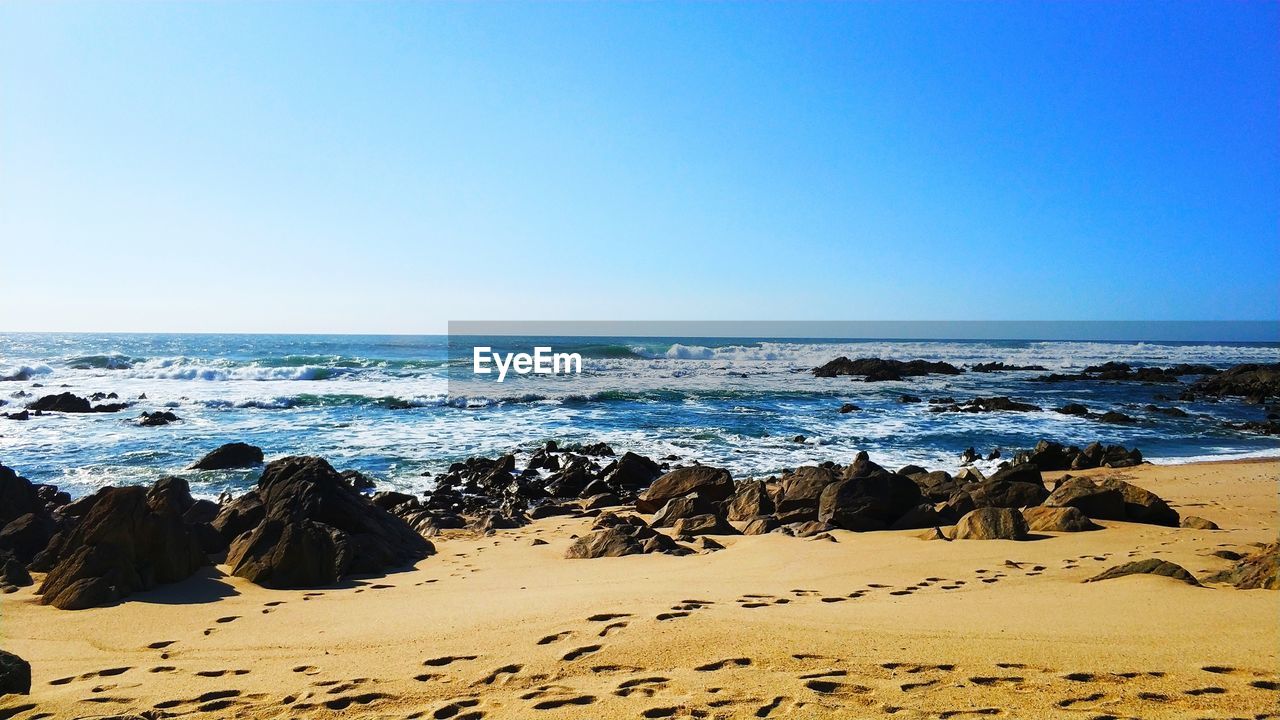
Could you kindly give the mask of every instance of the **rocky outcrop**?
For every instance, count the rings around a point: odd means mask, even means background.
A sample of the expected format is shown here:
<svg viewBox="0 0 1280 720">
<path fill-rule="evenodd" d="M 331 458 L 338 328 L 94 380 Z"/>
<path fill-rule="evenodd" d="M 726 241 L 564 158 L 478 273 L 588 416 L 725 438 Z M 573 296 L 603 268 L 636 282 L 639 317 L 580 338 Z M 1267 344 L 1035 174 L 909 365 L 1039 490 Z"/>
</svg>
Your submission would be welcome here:
<svg viewBox="0 0 1280 720">
<path fill-rule="evenodd" d="M 976 509 L 962 517 L 956 526 L 954 539 L 959 540 L 969 539 L 982 540 L 1022 540 L 1028 536 L 1028 526 L 1022 514 L 1017 509 L 994 507 Z"/>
<path fill-rule="evenodd" d="M 765 487 L 764 482 L 757 480 L 752 480 L 738 484 L 732 498 L 726 503 L 725 508 L 727 519 L 731 521 L 748 521 L 758 516 L 770 514 L 774 511 L 774 504 Z"/>
<path fill-rule="evenodd" d="M 971 371 L 984 373 L 1018 371 L 1044 371 L 1048 368 L 1038 365 L 1021 365 L 1007 364 L 1003 362 L 988 362 L 975 364 L 970 367 Z"/>
<path fill-rule="evenodd" d="M 1180 383 L 1183 376 L 1210 375 L 1221 372 L 1217 368 L 1205 365 L 1181 364 L 1165 368 L 1155 367 L 1145 367 L 1135 368 L 1124 362 L 1109 362 L 1099 365 L 1086 367 L 1081 373 L 1063 374 L 1055 373 L 1035 378 L 1035 380 L 1046 382 L 1086 381 L 1135 382 L 1170 384 Z"/>
<path fill-rule="evenodd" d="M 676 521 L 673 526 L 673 534 L 678 537 L 708 535 L 731 535 L 738 534 L 737 530 L 727 523 L 723 517 L 709 513 L 682 518 Z"/>
<path fill-rule="evenodd" d="M 255 490 L 265 514 L 257 526 L 233 540 L 226 558 L 232 574 L 268 587 L 283 588 L 310 587 L 334 584 L 347 574 L 377 574 L 410 564 L 434 552 L 433 546 L 401 519 L 380 508 L 349 485 L 325 460 L 317 457 L 287 457 L 267 464 Z"/>
<path fill-rule="evenodd" d="M 31 411 L 46 412 L 77 413 L 99 413 L 116 412 L 127 407 L 128 403 L 106 403 L 93 405 L 89 399 L 77 396 L 69 392 L 65 392 L 55 395 L 46 395 L 28 404 L 27 409 Z M 114 392 L 110 395 L 114 398 Z"/>
<path fill-rule="evenodd" d="M 818 509 L 818 520 L 846 530 L 869 531 L 887 529 L 908 512 L 924 501 L 918 485 L 909 478 L 886 470 L 866 460 L 864 455 L 860 454 L 861 463 L 856 461 L 845 474 L 845 479 L 827 485 L 821 492 Z"/>
<path fill-rule="evenodd" d="M 797 512 L 810 512 L 816 518 L 819 500 L 824 489 L 838 479 L 830 467 L 816 466 L 803 466 L 783 477 L 780 482 L 778 494 L 774 501 L 778 515 L 785 515 Z"/>
<path fill-rule="evenodd" d="M 1233 567 L 1207 578 L 1205 582 L 1226 583 L 1241 589 L 1257 589 L 1280 590 L 1280 542 L 1275 542 L 1263 547 L 1257 551 L 1239 559 Z"/>
<path fill-rule="evenodd" d="M 1136 448 L 1128 449 L 1118 445 L 1104 446 L 1099 443 L 1093 443 L 1082 449 L 1075 446 L 1065 446 L 1054 441 L 1042 440 L 1030 451 L 1018 453 L 1016 460 L 1034 465 L 1046 472 L 1065 470 L 1083 470 L 1101 467 L 1120 468 L 1136 466 L 1144 461 L 1141 451 Z"/>
<path fill-rule="evenodd" d="M 143 412 L 138 419 L 137 424 L 144 427 L 153 427 L 167 425 L 180 420 L 180 418 L 170 411 L 156 411 L 151 413 Z"/>
<path fill-rule="evenodd" d="M 648 458 L 629 451 L 603 470 L 601 479 L 608 485 L 617 489 L 628 489 L 637 490 L 647 486 L 663 474 L 660 465 Z"/>
<path fill-rule="evenodd" d="M 929 410 L 934 413 L 951 412 L 977 413 L 982 412 L 1034 412 L 1043 409 L 1038 406 L 1031 404 L 1017 401 L 1005 396 L 996 396 L 994 397 L 977 397 L 965 403 L 934 404 Z"/>
<path fill-rule="evenodd" d="M 1099 574 L 1083 581 L 1087 583 L 1113 579 L 1130 575 L 1143 574 L 1169 577 L 1194 586 L 1201 586 L 1192 574 L 1177 564 L 1155 558 L 1132 562 L 1110 568 Z"/>
<path fill-rule="evenodd" d="M 669 500 L 691 494 L 710 502 L 720 502 L 730 497 L 736 491 L 730 472 L 723 469 L 705 466 L 693 466 L 673 470 L 655 480 L 650 487 L 639 495 L 636 500 L 636 510 L 642 513 L 654 513 Z"/>
<path fill-rule="evenodd" d="M 960 368 L 945 362 L 933 362 L 922 360 L 903 361 L 877 358 L 862 358 L 855 360 L 842 356 L 812 370 L 815 377 L 835 377 L 844 375 L 861 376 L 867 381 L 899 380 L 909 377 L 937 374 L 957 375 L 963 372 Z"/>
<path fill-rule="evenodd" d="M 690 554 L 692 550 L 677 543 L 669 537 L 656 531 L 639 518 L 634 516 L 621 517 L 612 513 L 603 513 L 596 519 L 591 532 L 577 539 L 565 552 L 565 557 L 571 559 L 584 559 L 621 556 L 659 552 L 679 555 Z"/>
<path fill-rule="evenodd" d="M 1203 378 L 1192 386 L 1196 392 L 1214 396 L 1234 396 L 1243 397 L 1251 402 L 1262 403 L 1272 398 L 1280 398 L 1280 363 L 1264 364 L 1251 364 L 1238 365 L 1214 376 Z"/>
<path fill-rule="evenodd" d="M 685 496 L 671 499 L 664 504 L 653 516 L 650 523 L 652 527 L 670 527 L 674 525 L 680 520 L 700 515 L 716 513 L 716 507 L 709 501 L 700 497 L 696 492 Z"/>
<path fill-rule="evenodd" d="M 255 446 L 240 442 L 233 442 L 222 445 L 209 453 L 192 465 L 189 469 L 200 470 L 213 470 L 251 468 L 263 464 L 264 456 L 262 449 Z"/>
<path fill-rule="evenodd" d="M 138 591 L 185 579 L 208 563 L 197 539 L 183 520 L 183 515 L 193 502 L 185 482 L 178 478 L 163 478 L 151 487 L 110 487 L 99 490 L 89 511 L 59 544 L 56 560 L 38 590 L 42 603 L 69 610 L 80 609 L 111 603 Z"/>
<path fill-rule="evenodd" d="M 1029 530 L 1039 532 L 1077 532 L 1102 529 L 1076 507 L 1041 507 L 1030 507 L 1021 511 L 1026 521 Z"/>
<path fill-rule="evenodd" d="M 1050 507 L 1076 507 L 1090 517 L 1096 519 L 1125 521 L 1176 527 L 1180 524 L 1179 514 L 1154 493 L 1116 478 L 1107 478 L 1098 482 L 1085 478 L 1068 478 L 1056 488 L 1043 504 Z"/>
<path fill-rule="evenodd" d="M 0 696 L 17 694 L 26 695 L 30 693 L 31 683 L 31 668 L 29 663 L 18 656 L 0 649 Z"/>
</svg>

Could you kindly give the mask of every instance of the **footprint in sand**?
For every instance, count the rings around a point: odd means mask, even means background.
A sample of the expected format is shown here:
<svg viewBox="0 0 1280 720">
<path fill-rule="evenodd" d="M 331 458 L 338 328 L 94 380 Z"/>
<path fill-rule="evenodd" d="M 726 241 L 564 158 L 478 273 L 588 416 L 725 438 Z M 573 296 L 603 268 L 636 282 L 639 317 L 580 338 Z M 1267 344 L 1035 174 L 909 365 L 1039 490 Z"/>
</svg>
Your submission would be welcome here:
<svg viewBox="0 0 1280 720">
<path fill-rule="evenodd" d="M 545 700 L 535 703 L 532 707 L 536 710 L 549 710 L 556 709 L 568 706 L 578 706 L 589 705 L 595 702 L 596 698 L 590 695 L 576 695 L 566 697 L 556 698 Z"/>
<path fill-rule="evenodd" d="M 479 657 L 475 655 L 469 655 L 465 656 L 443 656 L 422 661 L 424 666 L 433 667 L 440 667 L 449 665 L 456 662 L 476 660 Z"/>
<path fill-rule="evenodd" d="M 598 634 L 598 637 L 607 637 L 612 633 L 622 629 L 628 626 L 628 622 L 614 622 L 616 623 L 611 623 L 602 628 Z"/>
<path fill-rule="evenodd" d="M 572 631 L 563 631 L 552 635 L 545 636 L 537 641 L 537 645 L 546 645 L 561 641 L 569 637 L 573 634 Z"/>
<path fill-rule="evenodd" d="M 730 658 L 694 667 L 695 671 L 704 672 L 718 671 L 730 667 L 743 667 L 750 666 L 753 661 L 749 658 Z"/>
<path fill-rule="evenodd" d="M 465 720 L 471 718 L 481 718 L 485 716 L 483 712 L 469 709 L 477 707 L 481 701 L 476 698 L 462 698 L 453 700 L 432 712 L 431 717 L 437 720 Z"/>
<path fill-rule="evenodd" d="M 170 646 L 178 641 L 172 640 L 166 640 L 164 641 L 159 641 L 151 643 L 146 646 L 149 649 L 162 649 Z"/>
<path fill-rule="evenodd" d="M 319 673 L 319 669 L 313 666 L 305 665 L 293 667 L 291 672 L 300 673 L 307 675 L 315 675 Z"/>
<path fill-rule="evenodd" d="M 686 611 L 676 611 L 674 612 L 664 612 L 656 616 L 656 620 L 660 621 L 664 621 L 688 617 L 690 613 Z"/>
<path fill-rule="evenodd" d="M 588 645 L 571 650 L 561 658 L 565 661 L 574 661 L 587 655 L 597 652 L 601 649 L 602 645 Z"/>
<path fill-rule="evenodd" d="M 519 664 L 509 664 L 496 669 L 482 679 L 481 682 L 487 685 L 492 685 L 500 681 L 505 682 L 510 679 L 522 670 L 523 665 Z"/>
<path fill-rule="evenodd" d="M 606 622 L 623 618 L 631 617 L 631 613 L 600 613 L 588 617 L 586 621 L 593 622 Z"/>
<path fill-rule="evenodd" d="M 635 694 L 647 697 L 652 697 L 660 690 L 666 687 L 670 679 L 663 677 L 656 676 L 632 679 L 624 681 L 618 685 L 614 692 L 615 696 L 628 697 Z"/>
</svg>

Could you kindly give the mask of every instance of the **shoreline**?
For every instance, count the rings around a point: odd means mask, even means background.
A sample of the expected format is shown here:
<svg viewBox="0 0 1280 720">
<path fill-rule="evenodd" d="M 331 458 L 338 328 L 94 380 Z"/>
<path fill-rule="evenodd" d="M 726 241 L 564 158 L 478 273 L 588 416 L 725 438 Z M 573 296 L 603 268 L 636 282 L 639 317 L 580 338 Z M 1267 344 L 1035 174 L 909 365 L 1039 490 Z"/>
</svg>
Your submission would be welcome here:
<svg viewBox="0 0 1280 720">
<path fill-rule="evenodd" d="M 571 561 L 562 553 L 592 527 L 592 517 L 551 517 L 489 534 L 447 529 L 432 537 L 437 552 L 410 569 L 312 590 L 269 590 L 211 567 L 182 582 L 134 594 L 114 606 L 67 612 L 36 604 L 32 586 L 0 598 L 0 645 L 33 663 L 32 696 L 5 696 L 0 706 L 15 718 L 133 712 L 149 709 L 207 717 L 513 717 L 975 717 L 994 712 L 1021 717 L 1077 717 L 1084 709 L 1095 715 L 1177 717 L 1215 712 L 1260 713 L 1274 710 L 1280 684 L 1280 596 L 1271 591 L 1189 586 L 1168 577 L 1136 576 L 1089 584 L 1080 581 L 1133 556 L 1168 558 L 1201 577 L 1230 565 L 1212 551 L 1275 541 L 1280 516 L 1275 492 L 1280 460 L 1230 460 L 1068 472 L 1080 476 L 1121 476 L 1223 526 L 1215 531 L 1107 521 L 1095 532 L 1052 533 L 1037 541 L 926 542 L 913 530 L 860 533 L 832 529 L 829 540 L 768 535 L 715 536 L 726 549 L 680 557 L 661 553 Z M 1064 472 L 1045 472 L 1049 484 Z"/>
</svg>

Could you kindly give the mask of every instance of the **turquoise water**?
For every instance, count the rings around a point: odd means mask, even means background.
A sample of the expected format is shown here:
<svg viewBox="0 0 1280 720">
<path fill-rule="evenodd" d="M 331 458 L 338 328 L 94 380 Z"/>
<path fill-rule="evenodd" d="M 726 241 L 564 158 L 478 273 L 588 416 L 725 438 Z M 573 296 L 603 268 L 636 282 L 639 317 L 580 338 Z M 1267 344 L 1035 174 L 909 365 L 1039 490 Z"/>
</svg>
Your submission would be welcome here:
<svg viewBox="0 0 1280 720">
<path fill-rule="evenodd" d="M 1113 359 L 1155 367 L 1187 362 L 1219 365 L 1280 360 L 1276 344 L 711 339 L 547 338 L 538 343 L 584 355 L 583 375 L 563 377 L 510 377 L 502 384 L 476 381 L 470 374 L 472 339 L 451 348 L 445 336 L 0 334 L 0 379 L 1 411 L 18 409 L 40 394 L 114 392 L 135 405 L 122 413 L 79 415 L 50 414 L 23 422 L 0 419 L 0 461 L 35 481 L 56 483 L 78 495 L 106 484 L 149 482 L 162 474 L 186 474 L 201 495 L 243 489 L 256 478 L 252 473 L 183 473 L 184 467 L 216 445 L 236 439 L 262 446 L 269 456 L 303 453 L 322 454 L 340 468 L 355 468 L 377 476 L 385 486 L 411 490 L 429 486 L 428 476 L 465 457 L 533 447 L 547 440 L 597 441 L 659 457 L 672 453 L 731 468 L 737 476 L 759 475 L 822 460 L 846 461 L 862 448 L 890 467 L 910 463 L 955 470 L 962 450 L 1028 447 L 1042 437 L 1080 444 L 1096 440 L 1139 447 L 1151 458 L 1163 462 L 1280 454 L 1280 440 L 1224 429 L 1222 421 L 1262 420 L 1265 409 L 1237 402 L 1177 402 L 1178 387 L 1094 382 L 1042 383 L 1032 381 L 1040 372 L 970 373 L 878 383 L 815 377 L 808 370 L 837 356 L 943 360 L 961 366 L 994 360 L 1067 372 Z M 930 414 L 927 404 L 900 404 L 903 392 L 927 398 L 1006 395 L 1047 408 L 1040 413 Z M 1080 402 L 1099 412 L 1116 408 L 1139 419 L 1134 426 L 1110 425 L 1048 411 L 1067 402 Z M 142 411 L 172 409 L 183 421 L 169 426 L 144 428 L 133 421 Z M 1142 409 L 1147 403 L 1183 408 L 1193 417 L 1173 418 Z M 528 350 L 532 343 L 507 338 L 485 341 L 493 347 Z M 843 416 L 836 411 L 846 401 L 863 410 Z"/>
</svg>

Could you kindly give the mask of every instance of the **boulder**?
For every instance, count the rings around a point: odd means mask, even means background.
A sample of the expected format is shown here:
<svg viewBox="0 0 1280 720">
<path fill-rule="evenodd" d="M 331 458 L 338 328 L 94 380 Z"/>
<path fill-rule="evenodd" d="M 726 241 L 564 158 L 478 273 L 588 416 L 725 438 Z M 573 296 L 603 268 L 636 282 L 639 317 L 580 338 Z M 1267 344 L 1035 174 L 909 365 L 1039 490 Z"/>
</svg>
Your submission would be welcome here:
<svg viewBox="0 0 1280 720">
<path fill-rule="evenodd" d="M 254 529 L 236 538 L 231 544 L 226 561 L 233 574 L 270 588 L 310 587 L 333 584 L 347 574 L 375 574 L 409 564 L 434 552 L 434 547 L 403 520 L 378 507 L 348 484 L 324 459 L 304 456 L 283 458 L 266 465 L 256 490 L 266 514 Z"/>
<path fill-rule="evenodd" d="M 612 493 L 600 493 L 584 499 L 581 505 L 582 509 L 587 510 L 600 509 L 608 507 L 615 507 L 621 505 L 622 503 L 618 496 Z"/>
<path fill-rule="evenodd" d="M 782 525 L 776 516 L 766 515 L 750 519 L 746 524 L 742 531 L 743 535 L 762 535 L 771 532 Z"/>
<path fill-rule="evenodd" d="M 678 536 L 721 535 L 739 534 L 737 530 L 730 525 L 720 516 L 708 513 L 680 519 L 674 522 L 673 533 Z"/>
<path fill-rule="evenodd" d="M 96 493 L 97 499 L 76 527 L 60 542 L 57 559 L 38 590 L 42 603 L 69 610 L 88 608 L 116 601 L 134 592 L 186 579 L 208 562 L 196 536 L 182 520 L 182 514 L 193 504 L 185 482 L 177 478 L 163 478 L 150 488 L 138 487 L 105 488 Z"/>
<path fill-rule="evenodd" d="M 1057 409 L 1056 411 L 1063 414 L 1075 416 L 1085 416 L 1089 414 L 1089 411 L 1087 407 L 1079 403 L 1068 403 Z"/>
<path fill-rule="evenodd" d="M 714 502 L 723 500 L 731 496 L 735 489 L 732 478 L 728 470 L 705 466 L 693 466 L 676 469 L 661 476 L 647 489 L 636 498 L 636 510 L 642 513 L 654 513 L 669 500 L 695 493 L 703 500 Z"/>
<path fill-rule="evenodd" d="M 915 483 L 909 478 L 881 470 L 864 476 L 842 480 L 826 486 L 822 492 L 819 503 L 818 520 L 844 529 L 858 531 L 881 530 L 886 529 L 911 509 L 921 504 L 924 499 Z"/>
<path fill-rule="evenodd" d="M 212 527 L 229 543 L 240 535 L 251 530 L 259 524 L 265 516 L 266 510 L 256 490 L 252 490 L 222 506 L 215 518 L 211 523 Z"/>
<path fill-rule="evenodd" d="M 41 506 L 36 489 L 27 479 L 20 476 L 10 468 L 0 464 L 0 528 L 21 516 L 38 510 Z"/>
<path fill-rule="evenodd" d="M 1153 558 L 1128 563 L 1110 568 L 1099 574 L 1083 581 L 1087 583 L 1112 579 L 1137 574 L 1148 574 L 1169 577 L 1194 586 L 1201 586 L 1195 577 L 1181 566 L 1168 561 Z"/>
<path fill-rule="evenodd" d="M 22 695 L 29 695 L 31 686 L 31 668 L 29 663 L 18 656 L 0 649 L 0 696 L 17 694 Z"/>
<path fill-rule="evenodd" d="M 603 473 L 603 480 L 615 489 L 637 489 L 645 487 L 653 483 L 663 473 L 657 463 L 650 459 L 629 451 L 624 454 Z"/>
<path fill-rule="evenodd" d="M 1216 530 L 1220 529 L 1216 523 L 1198 516 L 1186 516 L 1181 518 L 1180 523 L 1180 527 L 1189 529 L 1208 530 Z"/>
<path fill-rule="evenodd" d="M 823 490 L 837 479 L 831 469 L 819 466 L 804 466 L 783 477 L 781 481 L 779 497 L 777 499 L 777 511 L 782 514 L 798 510 L 811 509 L 816 510 Z"/>
<path fill-rule="evenodd" d="M 1022 514 L 1016 509 L 1000 507 L 982 507 L 967 514 L 957 523 L 954 539 L 999 540 L 1024 540 L 1028 533 L 1028 526 Z"/>
<path fill-rule="evenodd" d="M 1003 466 L 990 476 L 989 480 L 996 481 L 1018 482 L 1031 484 L 1043 487 L 1043 480 L 1040 467 L 1026 462 Z"/>
<path fill-rule="evenodd" d="M 1219 374 L 1199 380 L 1194 386 L 1196 391 L 1215 396 L 1238 396 L 1264 401 L 1269 398 L 1280 397 L 1280 363 L 1264 364 L 1249 363 L 1235 366 Z"/>
<path fill-rule="evenodd" d="M 147 427 L 163 426 L 180 420 L 180 418 L 170 411 L 157 411 L 151 413 L 143 412 L 136 423 L 140 426 Z"/>
<path fill-rule="evenodd" d="M 17 518 L 0 528 L 0 550 L 8 550 L 23 563 L 28 563 L 41 551 L 46 547 L 58 528 L 54 520 L 44 513 L 27 513 Z"/>
<path fill-rule="evenodd" d="M 1108 478 L 1101 481 L 1100 488 L 1117 490 L 1121 494 L 1124 503 L 1125 517 L 1128 521 L 1172 527 L 1178 527 L 1180 523 L 1179 514 L 1168 506 L 1160 497 L 1142 488 L 1115 478 Z"/>
<path fill-rule="evenodd" d="M 1232 568 L 1216 574 L 1206 579 L 1207 582 L 1228 583 L 1239 589 L 1257 589 L 1280 590 L 1280 543 L 1272 543 L 1257 551 L 1240 559 Z"/>
<path fill-rule="evenodd" d="M 1022 511 L 1029 530 L 1041 532 L 1075 532 L 1097 530 L 1102 528 L 1091 521 L 1082 511 L 1075 507 L 1041 507 L 1029 507 Z"/>
<path fill-rule="evenodd" d="M 917 486 L 924 498 L 932 502 L 944 502 L 948 499 L 957 491 L 961 489 L 964 484 L 944 471 L 923 472 L 912 474 L 900 471 L 899 475 L 908 475 Z M 966 477 L 981 476 L 975 472 L 969 473 L 967 468 L 961 471 L 961 475 Z"/>
<path fill-rule="evenodd" d="M 829 532 L 838 528 L 829 523 L 818 521 L 806 521 L 801 522 L 786 524 L 775 530 L 774 532 L 781 532 L 799 538 L 806 538 Z"/>
<path fill-rule="evenodd" d="M 1047 507 L 1074 507 L 1092 519 L 1126 521 L 1123 495 L 1118 489 L 1103 488 L 1087 478 L 1071 478 L 1057 487 L 1042 504 Z"/>
<path fill-rule="evenodd" d="M 0 551 L 0 587 L 23 587 L 31 585 L 33 581 L 23 562 L 11 553 L 6 551 Z"/>
<path fill-rule="evenodd" d="M 923 503 L 908 510 L 890 525 L 889 529 L 894 530 L 920 529 L 934 527 L 939 525 L 948 524 L 949 514 L 941 512 L 933 504 Z"/>
<path fill-rule="evenodd" d="M 591 532 L 575 540 L 565 553 L 567 559 L 584 559 L 622 556 L 655 552 L 663 552 L 673 554 L 687 554 L 693 551 L 680 545 L 669 537 L 654 530 L 638 517 L 622 517 L 609 513 L 603 513 L 596 521 Z"/>
<path fill-rule="evenodd" d="M 210 452 L 189 468 L 196 470 L 212 470 L 250 468 L 262 464 L 264 460 L 264 454 L 260 448 L 241 442 L 231 442 L 223 445 Z"/>
<path fill-rule="evenodd" d="M 752 480 L 739 483 L 733 496 L 728 502 L 725 507 L 727 519 L 733 521 L 745 521 L 755 517 L 772 513 L 774 509 L 773 501 L 769 496 L 762 481 L 756 480 Z"/>
<path fill-rule="evenodd" d="M 685 496 L 669 500 L 656 512 L 650 522 L 651 527 L 670 527 L 674 525 L 680 520 L 713 512 L 714 508 L 710 501 L 700 498 L 695 492 Z"/>
<path fill-rule="evenodd" d="M 960 368 L 945 362 L 933 362 L 922 360 L 904 361 L 876 358 L 862 358 L 854 360 L 841 356 L 812 371 L 815 377 L 834 377 L 842 375 L 852 375 L 863 376 L 868 381 L 898 380 L 907 377 L 935 374 L 957 375 L 963 372 Z"/>
</svg>

